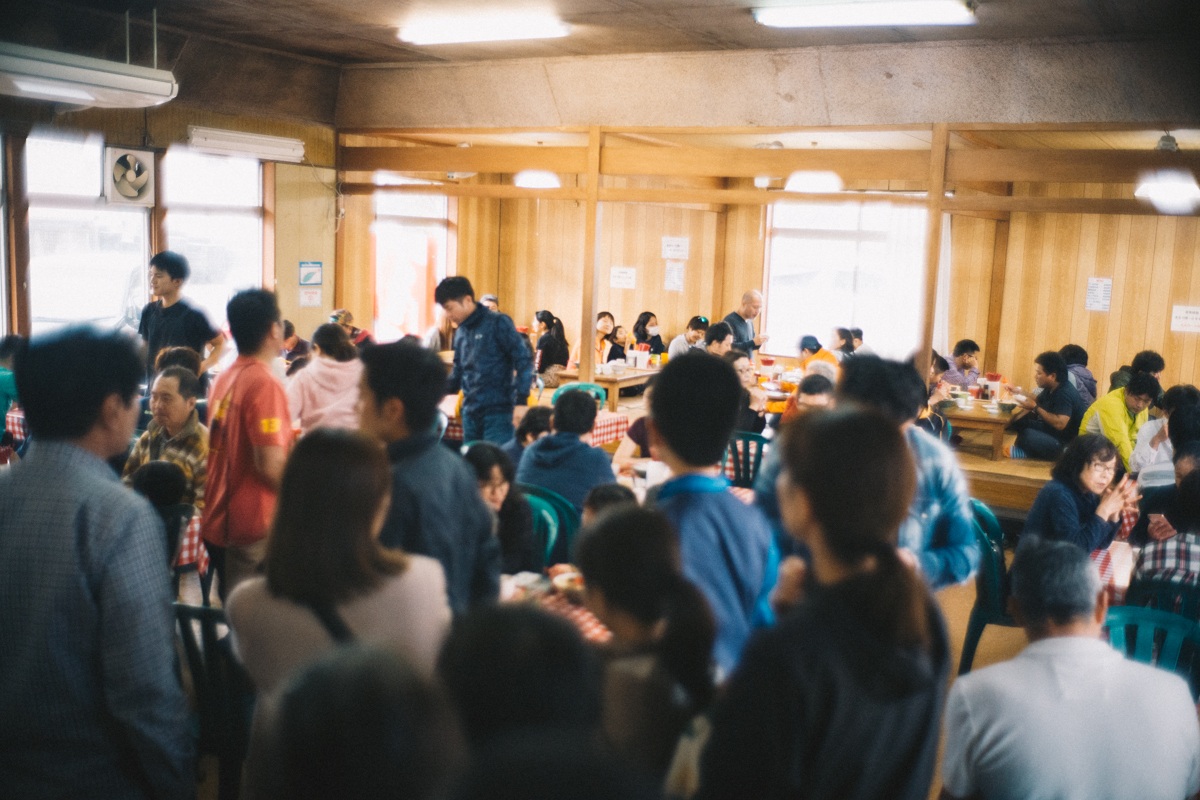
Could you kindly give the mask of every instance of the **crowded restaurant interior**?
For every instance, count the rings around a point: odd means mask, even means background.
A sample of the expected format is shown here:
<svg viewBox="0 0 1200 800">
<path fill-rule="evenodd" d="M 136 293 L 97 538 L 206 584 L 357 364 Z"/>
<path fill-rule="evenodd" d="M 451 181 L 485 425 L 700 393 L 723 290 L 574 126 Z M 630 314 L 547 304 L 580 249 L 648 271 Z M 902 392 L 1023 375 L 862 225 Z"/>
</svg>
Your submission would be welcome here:
<svg viewBox="0 0 1200 800">
<path fill-rule="evenodd" d="M 1190 798 L 1200 794 L 1200 5 L 1188 0 L 704 0 L 403 3 L 32 0 L 0 17 L 0 797 L 405 799 Z"/>
</svg>

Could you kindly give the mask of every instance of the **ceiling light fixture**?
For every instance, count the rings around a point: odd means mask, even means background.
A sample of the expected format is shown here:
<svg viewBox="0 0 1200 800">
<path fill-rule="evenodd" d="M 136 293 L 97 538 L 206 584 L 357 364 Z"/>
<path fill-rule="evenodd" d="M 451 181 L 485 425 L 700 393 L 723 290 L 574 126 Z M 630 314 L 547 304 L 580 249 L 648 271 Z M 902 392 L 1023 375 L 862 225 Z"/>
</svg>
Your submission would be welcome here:
<svg viewBox="0 0 1200 800">
<path fill-rule="evenodd" d="M 839 175 L 831 171 L 798 171 L 790 175 L 785 186 L 785 191 L 818 194 L 842 192 L 844 185 Z"/>
<path fill-rule="evenodd" d="M 970 25 L 976 22 L 975 14 L 968 5 L 960 0 L 852 0 L 848 2 L 829 3 L 825 0 L 807 4 L 753 9 L 754 18 L 760 24 L 771 27 L 796 28 L 955 25 Z"/>
<path fill-rule="evenodd" d="M 1167 215 L 1188 215 L 1200 208 L 1200 187 L 1191 171 L 1180 169 L 1163 169 L 1146 174 L 1139 183 L 1135 191 L 1135 197 L 1147 200 L 1161 213 Z M 1177 140 L 1167 132 L 1156 143 L 1155 150 L 1167 152 L 1178 152 Z"/>
<path fill-rule="evenodd" d="M 514 185 L 520 188 L 533 189 L 554 189 L 561 188 L 561 181 L 555 173 L 544 170 L 524 170 L 517 173 L 514 177 Z"/>
<path fill-rule="evenodd" d="M 403 26 L 397 35 L 401 40 L 414 45 L 426 45 L 561 38 L 570 34 L 570 26 L 564 23 L 551 13 L 541 12 L 498 12 L 470 15 L 450 15 L 417 19 Z"/>
</svg>

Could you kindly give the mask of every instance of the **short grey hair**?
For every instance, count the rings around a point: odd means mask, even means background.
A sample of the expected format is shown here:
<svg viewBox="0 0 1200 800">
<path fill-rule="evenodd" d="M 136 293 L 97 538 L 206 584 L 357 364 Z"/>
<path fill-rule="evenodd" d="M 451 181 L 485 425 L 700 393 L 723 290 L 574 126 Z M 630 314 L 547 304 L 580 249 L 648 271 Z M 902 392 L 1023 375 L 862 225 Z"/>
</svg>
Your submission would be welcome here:
<svg viewBox="0 0 1200 800">
<path fill-rule="evenodd" d="M 837 368 L 831 363 L 824 361 L 813 361 L 805 368 L 805 377 L 812 375 L 821 375 L 827 378 L 830 382 L 836 386 L 837 382 Z"/>
<path fill-rule="evenodd" d="M 1012 593 L 1028 625 L 1036 627 L 1051 621 L 1061 625 L 1086 617 L 1095 611 L 1097 597 L 1102 585 L 1097 569 L 1086 551 L 1074 544 L 1063 541 L 1046 540 L 1034 535 L 1026 535 L 1021 537 L 1011 568 Z"/>
</svg>

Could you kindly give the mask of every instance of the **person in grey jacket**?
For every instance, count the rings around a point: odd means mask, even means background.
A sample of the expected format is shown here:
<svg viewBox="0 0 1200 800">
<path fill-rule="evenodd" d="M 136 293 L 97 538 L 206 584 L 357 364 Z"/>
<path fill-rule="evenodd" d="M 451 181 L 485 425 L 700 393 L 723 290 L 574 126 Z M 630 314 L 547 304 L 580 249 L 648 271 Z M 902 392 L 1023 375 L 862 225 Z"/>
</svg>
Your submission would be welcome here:
<svg viewBox="0 0 1200 800">
<path fill-rule="evenodd" d="M 361 430 L 384 443 L 392 466 L 393 486 L 390 508 L 379 537 L 381 545 L 439 559 L 445 572 L 448 599 L 452 611 L 459 616 L 473 605 L 493 602 L 498 598 L 502 551 L 493 530 L 492 515 L 480 497 L 475 473 L 459 455 L 442 446 L 433 430 L 439 404 L 445 395 L 446 371 L 440 357 L 414 341 L 401 341 L 365 349 L 361 356 L 364 368 L 357 409 Z"/>
<path fill-rule="evenodd" d="M 511 439 L 516 425 L 525 412 L 534 377 L 533 357 L 528 344 L 516 330 L 511 318 L 475 302 L 473 288 L 466 277 L 454 276 L 443 280 L 435 289 L 435 300 L 458 327 L 454 340 L 454 365 L 446 387 L 451 392 L 463 391 L 462 422 L 465 442 L 485 440 L 500 445 Z"/>
</svg>

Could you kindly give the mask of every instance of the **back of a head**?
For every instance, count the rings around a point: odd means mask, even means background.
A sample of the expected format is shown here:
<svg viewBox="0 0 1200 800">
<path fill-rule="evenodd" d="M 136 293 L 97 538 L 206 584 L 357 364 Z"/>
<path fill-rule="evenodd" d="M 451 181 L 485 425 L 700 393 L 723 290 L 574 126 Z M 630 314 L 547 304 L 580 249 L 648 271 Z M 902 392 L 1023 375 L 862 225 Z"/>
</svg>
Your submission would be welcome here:
<svg viewBox="0 0 1200 800">
<path fill-rule="evenodd" d="M 532 436 L 536 439 L 543 433 L 548 432 L 552 429 L 553 409 L 542 406 L 534 406 L 529 408 L 516 429 L 514 435 L 518 442 L 524 443 L 526 437 Z"/>
<path fill-rule="evenodd" d="M 379 404 L 394 396 L 404 404 L 406 424 L 411 431 L 420 432 L 431 428 L 437 416 L 438 405 L 445 396 L 447 374 L 445 365 L 438 354 L 421 346 L 419 342 L 403 340 L 396 342 L 379 345 L 364 351 L 361 356 L 366 382 Z"/>
<path fill-rule="evenodd" d="M 281 315 L 276 296 L 271 292 L 260 289 L 248 289 L 239 292 L 228 302 L 226 312 L 230 331 L 240 354 L 246 356 L 252 356 L 259 350 L 273 325 L 281 320 Z"/>
<path fill-rule="evenodd" d="M 686 463 L 696 467 L 707 467 L 719 462 L 728 445 L 736 424 L 742 389 L 737 373 L 728 363 L 704 353 L 690 353 L 682 357 L 672 359 L 656 377 L 650 411 L 653 424 L 672 452 Z"/>
<path fill-rule="evenodd" d="M 493 468 L 499 467 L 505 481 L 511 484 L 514 479 L 514 468 L 511 459 L 501 448 L 489 442 L 476 442 L 470 446 L 464 456 L 465 461 L 473 468 L 478 481 L 491 481 Z"/>
<path fill-rule="evenodd" d="M 281 800 L 432 800 L 443 797 L 465 760 L 465 747 L 450 706 L 435 685 L 420 678 L 391 651 L 359 647 L 340 648 L 298 673 L 282 690 L 276 716 L 269 732 L 268 756 L 269 794 Z"/>
<path fill-rule="evenodd" d="M 969 339 L 965 339 L 957 342 L 952 350 L 953 356 L 957 357 L 969 354 L 978 353 L 981 349 L 975 341 Z"/>
<path fill-rule="evenodd" d="M 153 505 L 159 509 L 180 504 L 186 490 L 186 478 L 181 467 L 174 463 L 160 460 L 147 462 L 137 469 L 131 477 L 132 489 L 146 498 Z"/>
<path fill-rule="evenodd" d="M 1074 344 L 1068 344 L 1059 349 L 1059 353 L 1064 359 L 1069 366 L 1076 365 L 1087 366 L 1088 362 L 1088 353 L 1082 346 Z"/>
<path fill-rule="evenodd" d="M 464 731 L 472 745 L 480 745 L 501 736 L 526 729 L 551 728 L 594 731 L 599 724 L 601 709 L 601 669 L 595 653 L 585 644 L 574 625 L 564 619 L 528 606 L 478 607 L 456 621 L 438 660 L 438 672 L 457 710 Z"/>
<path fill-rule="evenodd" d="M 459 276 L 452 276 L 446 278 L 439 283 L 435 290 L 435 302 L 440 305 L 444 305 L 447 301 L 460 301 L 465 297 L 469 297 L 473 300 L 475 295 L 472 285 L 467 277 Z"/>
<path fill-rule="evenodd" d="M 9 334 L 0 339 L 0 361 L 6 361 L 15 357 L 17 353 L 27 345 L 27 340 L 22 336 L 15 334 Z"/>
<path fill-rule="evenodd" d="M 1200 390 L 1189 384 L 1178 384 L 1167 389 L 1162 396 L 1160 405 L 1163 410 L 1172 414 L 1176 409 L 1186 405 L 1193 405 L 1200 404 Z"/>
<path fill-rule="evenodd" d="M 805 376 L 798 385 L 797 394 L 806 396 L 827 395 L 833 394 L 834 389 L 834 385 L 826 376 L 817 374 Z"/>
<path fill-rule="evenodd" d="M 571 389 L 561 394 L 554 403 L 553 425 L 556 432 L 569 433 L 581 435 L 588 433 L 593 429 L 597 413 L 596 400 L 591 394 L 583 390 Z"/>
<path fill-rule="evenodd" d="M 1069 379 L 1069 372 L 1067 363 L 1063 357 L 1058 353 L 1054 351 L 1047 351 L 1040 354 L 1034 359 L 1035 363 L 1040 366 L 1045 374 L 1054 376 L 1058 384 L 1065 384 Z"/>
<path fill-rule="evenodd" d="M 940 374 L 949 370 L 949 362 L 941 355 L 934 351 L 931 354 L 931 363 L 936 372 Z"/>
<path fill-rule="evenodd" d="M 1154 351 L 1150 350 L 1144 350 L 1136 354 L 1131 363 L 1131 368 L 1134 373 L 1147 373 L 1158 374 L 1165 370 L 1165 361 L 1161 355 Z"/>
<path fill-rule="evenodd" d="M 358 351 L 341 325 L 334 323 L 324 323 L 313 332 L 312 343 L 318 347 L 323 354 L 339 362 L 348 362 L 354 360 L 358 355 Z"/>
<path fill-rule="evenodd" d="M 155 359 L 155 373 L 160 373 L 171 367 L 178 367 L 190 370 L 199 376 L 202 361 L 200 353 L 188 347 L 176 346 L 161 349 Z"/>
<path fill-rule="evenodd" d="M 1128 384 L 1125 389 L 1126 396 L 1143 396 L 1148 397 L 1152 400 L 1156 399 L 1162 391 L 1159 382 L 1154 376 L 1147 372 L 1135 372 L 1130 379 Z"/>
<path fill-rule="evenodd" d="M 1012 592 L 1027 625 L 1036 630 L 1051 622 L 1061 625 L 1086 617 L 1094 611 L 1098 595 L 1102 587 L 1097 570 L 1086 551 L 1073 543 L 1044 539 L 1035 535 L 1023 535 L 1019 543 L 1010 570 Z"/>
<path fill-rule="evenodd" d="M 1176 510 L 1177 514 L 1176 525 L 1178 532 L 1195 534 L 1200 533 L 1200 468 L 1195 468 L 1184 477 L 1177 488 Z"/>
<path fill-rule="evenodd" d="M 862 329 L 858 328 L 851 328 L 849 329 L 852 339 L 860 341 L 864 340 L 863 339 L 863 333 Z"/>
<path fill-rule="evenodd" d="M 723 342 L 733 334 L 732 328 L 726 322 L 719 322 L 706 329 L 705 336 L 705 341 L 706 345 L 711 345 L 715 343 Z"/>
<path fill-rule="evenodd" d="M 166 272 L 174 280 L 187 280 L 191 274 L 187 259 L 180 254 L 172 251 L 163 251 L 150 258 L 150 267 Z"/>
<path fill-rule="evenodd" d="M 1187 404 L 1176 408 L 1171 414 L 1168 426 L 1168 439 L 1171 443 L 1174 450 L 1178 451 L 1190 441 L 1200 441 L 1200 404 Z"/>
<path fill-rule="evenodd" d="M 600 484 L 590 489 L 583 502 L 583 509 L 590 512 L 595 516 L 614 508 L 629 505 L 637 506 L 637 498 L 633 491 L 628 487 L 618 483 L 610 483 L 608 484 Z"/>
<path fill-rule="evenodd" d="M 916 418 L 926 401 L 927 390 L 916 369 L 911 365 L 870 356 L 846 359 L 843 365 L 841 378 L 837 389 L 839 402 L 850 401 L 873 407 L 888 416 L 899 425 Z"/>
<path fill-rule="evenodd" d="M 114 393 L 126 404 L 134 402 L 145 374 L 145 359 L 135 341 L 122 333 L 102 333 L 91 328 L 71 328 L 32 338 L 27 347 L 17 352 L 14 365 L 14 375 L 29 430 L 33 437 L 45 440 L 77 439 L 88 433 L 96 423 L 105 400 Z"/>
</svg>

